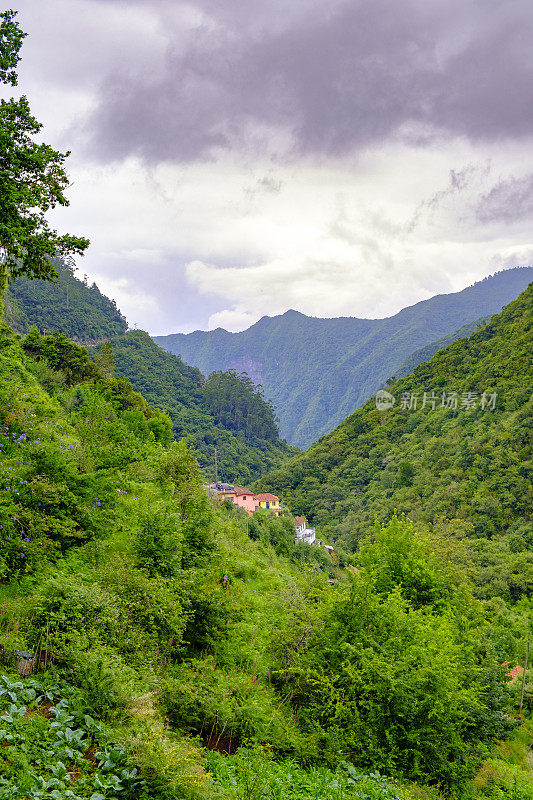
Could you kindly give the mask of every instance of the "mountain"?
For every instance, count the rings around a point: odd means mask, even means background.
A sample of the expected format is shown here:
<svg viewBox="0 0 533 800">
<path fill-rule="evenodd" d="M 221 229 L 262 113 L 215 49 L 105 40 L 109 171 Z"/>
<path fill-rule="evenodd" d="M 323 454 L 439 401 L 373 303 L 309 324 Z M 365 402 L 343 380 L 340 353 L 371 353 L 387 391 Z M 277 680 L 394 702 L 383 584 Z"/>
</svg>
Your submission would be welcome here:
<svg viewBox="0 0 533 800">
<path fill-rule="evenodd" d="M 92 344 L 123 333 L 128 329 L 127 321 L 118 309 L 114 301 L 103 295 L 94 282 L 90 287 L 86 280 L 82 281 L 75 277 L 73 265 L 58 258 L 51 260 L 59 275 L 55 282 L 40 280 L 31 280 L 25 277 L 19 277 L 10 286 L 6 294 L 6 320 L 18 333 L 26 333 L 33 324 L 43 332 L 56 330 L 60 331 L 74 340 L 87 344 Z"/>
<path fill-rule="evenodd" d="M 115 373 L 127 379 L 136 391 L 141 392 L 151 405 L 168 413 L 172 421 L 173 434 L 176 439 L 183 438 L 192 449 L 209 479 L 215 478 L 215 447 L 218 477 L 229 482 L 249 483 L 280 464 L 296 450 L 280 439 L 273 412 L 257 390 L 237 376 L 225 373 L 225 380 L 231 384 L 224 395 L 208 382 L 199 370 L 186 364 L 178 357 L 167 352 L 158 346 L 147 333 L 137 330 L 110 339 L 108 344 L 91 350 L 97 361 L 110 344 Z M 270 424 L 259 430 L 239 425 L 237 417 L 247 415 L 255 421 L 268 416 Z"/>
<path fill-rule="evenodd" d="M 478 589 L 483 596 L 500 593 L 510 599 L 533 594 L 533 541 L 531 521 L 531 453 L 533 361 L 531 347 L 532 335 L 533 283 L 520 297 L 468 338 L 458 340 L 387 388 L 395 403 L 381 411 L 373 398 L 305 452 L 259 482 L 257 489 L 282 493 L 291 509 L 323 527 L 326 534 L 355 551 L 375 519 L 386 520 L 399 512 L 446 537 L 468 541 L 469 556 L 478 566 Z"/>
<path fill-rule="evenodd" d="M 278 317 L 264 317 L 245 331 L 232 334 L 219 328 L 213 331 L 153 337 L 158 344 L 207 374 L 215 370 L 233 369 L 244 372 L 263 387 L 266 397 L 275 407 L 279 417 L 281 434 L 291 443 L 304 447 L 331 430 L 364 402 L 393 375 L 413 352 L 457 331 L 465 324 L 498 312 L 526 288 L 533 278 L 533 267 L 518 267 L 500 272 L 457 293 L 436 296 L 404 309 L 393 317 L 375 320 L 346 317 L 333 319 L 316 319 L 291 310 Z"/>
<path fill-rule="evenodd" d="M 477 319 L 463 326 L 458 330 L 419 349 L 412 353 L 395 371 L 395 375 L 388 379 L 388 383 L 405 376 L 412 372 L 419 364 L 429 360 L 440 350 L 445 348 L 458 339 L 468 337 L 478 329 L 487 323 L 490 317 Z"/>
</svg>

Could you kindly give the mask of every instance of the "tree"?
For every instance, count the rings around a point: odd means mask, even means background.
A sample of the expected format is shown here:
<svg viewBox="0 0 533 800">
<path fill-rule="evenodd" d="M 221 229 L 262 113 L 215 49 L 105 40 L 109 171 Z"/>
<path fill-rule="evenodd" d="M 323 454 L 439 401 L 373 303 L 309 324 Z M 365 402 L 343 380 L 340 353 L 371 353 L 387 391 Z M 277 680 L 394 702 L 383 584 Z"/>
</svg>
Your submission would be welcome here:
<svg viewBox="0 0 533 800">
<path fill-rule="evenodd" d="M 68 178 L 63 166 L 70 152 L 60 153 L 45 143 L 37 144 L 33 138 L 43 127 L 31 113 L 27 98 L 22 96 L 18 99 L 0 100 L 0 313 L 3 307 L 3 298 L 8 282 L 19 275 L 25 275 L 31 278 L 52 279 L 57 275 L 50 258 L 72 254 L 83 254 L 89 243 L 87 239 L 67 234 L 60 234 L 49 226 L 45 214 L 57 205 L 68 206 L 64 191 L 68 185 Z M 25 35 L 15 19 L 16 12 L 8 10 L 0 14 L 0 83 L 17 86 L 17 66 L 20 59 L 19 52 Z"/>
</svg>

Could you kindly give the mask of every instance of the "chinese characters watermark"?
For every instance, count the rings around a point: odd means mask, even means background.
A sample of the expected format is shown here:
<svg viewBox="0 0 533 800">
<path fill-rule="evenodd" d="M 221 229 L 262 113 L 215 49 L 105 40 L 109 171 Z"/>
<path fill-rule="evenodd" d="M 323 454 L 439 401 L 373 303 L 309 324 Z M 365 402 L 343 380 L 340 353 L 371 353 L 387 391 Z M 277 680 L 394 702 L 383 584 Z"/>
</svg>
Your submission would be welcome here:
<svg viewBox="0 0 533 800">
<path fill-rule="evenodd" d="M 434 410 L 438 408 L 455 411 L 460 410 L 468 411 L 478 409 L 482 411 L 495 411 L 497 399 L 497 392 L 484 391 L 480 394 L 470 391 L 460 393 L 456 391 L 432 391 L 403 392 L 399 398 L 398 407 L 402 410 L 411 411 L 429 409 Z M 379 390 L 375 395 L 376 408 L 381 411 L 385 411 L 393 407 L 397 402 L 397 398 L 386 390 Z"/>
</svg>

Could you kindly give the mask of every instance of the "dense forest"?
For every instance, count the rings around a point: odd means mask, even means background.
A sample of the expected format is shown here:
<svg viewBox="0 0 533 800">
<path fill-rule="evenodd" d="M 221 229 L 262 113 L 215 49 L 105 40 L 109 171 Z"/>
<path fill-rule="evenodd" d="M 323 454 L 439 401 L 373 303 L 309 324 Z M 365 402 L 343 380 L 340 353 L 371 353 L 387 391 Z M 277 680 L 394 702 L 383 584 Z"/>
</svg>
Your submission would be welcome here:
<svg viewBox="0 0 533 800">
<path fill-rule="evenodd" d="M 417 524 L 430 527 L 446 541 L 459 541 L 476 568 L 477 593 L 481 596 L 500 595 L 513 600 L 533 593 L 533 539 L 531 533 L 531 355 L 533 286 L 529 287 L 518 299 L 469 338 L 455 342 L 387 389 L 396 400 L 394 407 L 379 411 L 374 399 L 348 418 L 341 426 L 261 482 L 262 490 L 281 491 L 293 509 L 324 527 L 328 534 L 353 552 L 376 519 L 389 520 L 394 512 L 405 513 Z"/>
<path fill-rule="evenodd" d="M 349 569 L 317 548 L 295 543 L 291 518 L 248 517 L 242 510 L 213 503 L 203 491 L 196 461 L 183 443 L 171 442 L 171 419 L 150 407 L 125 379 L 109 377 L 109 359 L 96 366 L 82 349 L 59 333 L 42 337 L 35 329 L 22 341 L 3 326 L 0 343 L 1 615 L 2 635 L 0 797 L 143 798 L 248 798 L 436 800 L 441 792 L 459 797 L 531 799 L 526 745 L 533 732 L 527 721 L 518 727 L 519 683 L 510 683 L 503 662 L 521 662 L 532 608 L 524 595 L 517 604 L 475 598 L 472 576 L 452 538 L 446 551 L 438 538 L 401 517 L 367 531 L 368 536 Z M 16 674 L 16 652 L 38 653 L 41 670 L 25 679 Z M 528 683 L 522 713 L 529 715 L 533 697 Z"/>
<path fill-rule="evenodd" d="M 259 442 L 264 441 L 275 442 L 280 439 L 273 406 L 265 400 L 261 386 L 257 388 L 247 374 L 239 375 L 232 369 L 225 372 L 217 371 L 210 374 L 204 388 L 204 394 L 209 410 L 216 420 L 228 429 L 238 433 L 242 433 L 246 440 L 252 442 Z"/>
<path fill-rule="evenodd" d="M 12 283 L 6 295 L 6 320 L 18 333 L 27 333 L 33 325 L 42 333 L 60 333 L 78 342 L 88 344 L 92 354 L 106 375 L 127 378 L 137 391 L 141 392 L 153 406 L 168 413 L 172 421 L 173 436 L 177 439 L 183 439 L 192 447 L 207 478 L 213 479 L 215 475 L 215 448 L 218 477 L 230 482 L 249 483 L 280 464 L 297 449 L 288 446 L 280 437 L 273 409 L 247 376 L 234 373 L 217 373 L 207 380 L 198 369 L 188 366 L 178 357 L 164 351 L 143 330 L 127 331 L 127 322 L 113 301 L 102 295 L 95 284 L 89 285 L 75 276 L 75 268 L 69 260 L 55 258 L 51 262 L 58 275 L 56 281 L 34 280 L 21 276 Z"/>
<path fill-rule="evenodd" d="M 215 447 L 217 452 L 218 477 L 230 482 L 249 483 L 277 465 L 296 451 L 280 439 L 272 409 L 246 375 L 239 376 L 234 373 L 218 373 L 206 380 L 199 370 L 184 364 L 182 360 L 158 347 L 146 332 L 136 330 L 128 332 L 91 351 L 96 361 L 103 366 L 107 354 L 111 371 L 128 380 L 154 406 L 168 413 L 172 421 L 173 434 L 176 439 L 183 439 L 193 449 L 206 476 L 213 480 L 215 475 Z"/>
<path fill-rule="evenodd" d="M 214 371 L 231 369 L 247 373 L 254 382 L 262 385 L 265 396 L 273 405 L 279 418 L 281 435 L 291 444 L 306 447 L 331 430 L 360 406 L 393 376 L 399 377 L 408 359 L 407 372 L 430 357 L 440 348 L 466 334 L 461 328 L 498 312 L 521 293 L 533 279 L 533 267 L 519 267 L 499 272 L 459 292 L 436 296 L 404 309 L 394 316 L 383 319 L 360 319 L 353 317 L 326 319 L 312 318 L 292 310 L 278 317 L 264 317 L 244 332 L 230 333 L 221 329 L 154 337 L 157 344 L 208 374 Z"/>
<path fill-rule="evenodd" d="M 76 270 L 73 259 L 55 258 L 49 260 L 57 275 L 54 281 L 44 280 L 33 280 L 23 275 L 19 276 L 10 286 L 6 294 L 6 319 L 17 332 L 26 333 L 33 324 L 42 332 L 60 331 L 76 341 L 88 344 L 99 342 L 124 333 L 127 329 L 127 321 L 117 308 L 116 303 L 101 293 L 96 284 L 88 285 L 87 279 L 79 280 L 74 274 Z"/>
</svg>

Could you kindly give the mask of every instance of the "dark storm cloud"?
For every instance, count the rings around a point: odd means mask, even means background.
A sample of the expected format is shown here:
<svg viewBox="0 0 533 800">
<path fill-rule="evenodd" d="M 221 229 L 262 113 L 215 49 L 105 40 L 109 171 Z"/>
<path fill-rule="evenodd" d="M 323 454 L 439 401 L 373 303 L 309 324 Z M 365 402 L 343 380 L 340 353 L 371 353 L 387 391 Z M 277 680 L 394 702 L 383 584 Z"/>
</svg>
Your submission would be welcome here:
<svg viewBox="0 0 533 800">
<path fill-rule="evenodd" d="M 490 191 L 480 198 L 476 212 L 477 219 L 483 224 L 495 222 L 500 223 L 510 223 L 527 219 L 533 217 L 533 175 L 530 174 L 522 178 L 512 178 L 500 181 Z"/>
<path fill-rule="evenodd" d="M 218 148 L 267 150 L 274 131 L 290 133 L 295 154 L 337 155 L 398 137 L 421 143 L 436 136 L 465 136 L 477 142 L 529 136 L 533 127 L 533 57 L 530 45 L 533 28 L 531 1 L 451 0 L 354 0 L 330 4 L 301 0 L 287 7 L 284 0 L 242 2 L 234 0 L 199 0 L 193 4 L 205 14 L 185 43 L 177 47 L 177 23 L 168 0 L 114 4 L 154 9 L 164 23 L 168 45 L 162 73 L 134 75 L 128 62 L 103 80 L 97 109 L 90 123 L 92 150 L 109 160 L 136 154 L 149 161 L 191 161 L 208 157 Z"/>
</svg>

